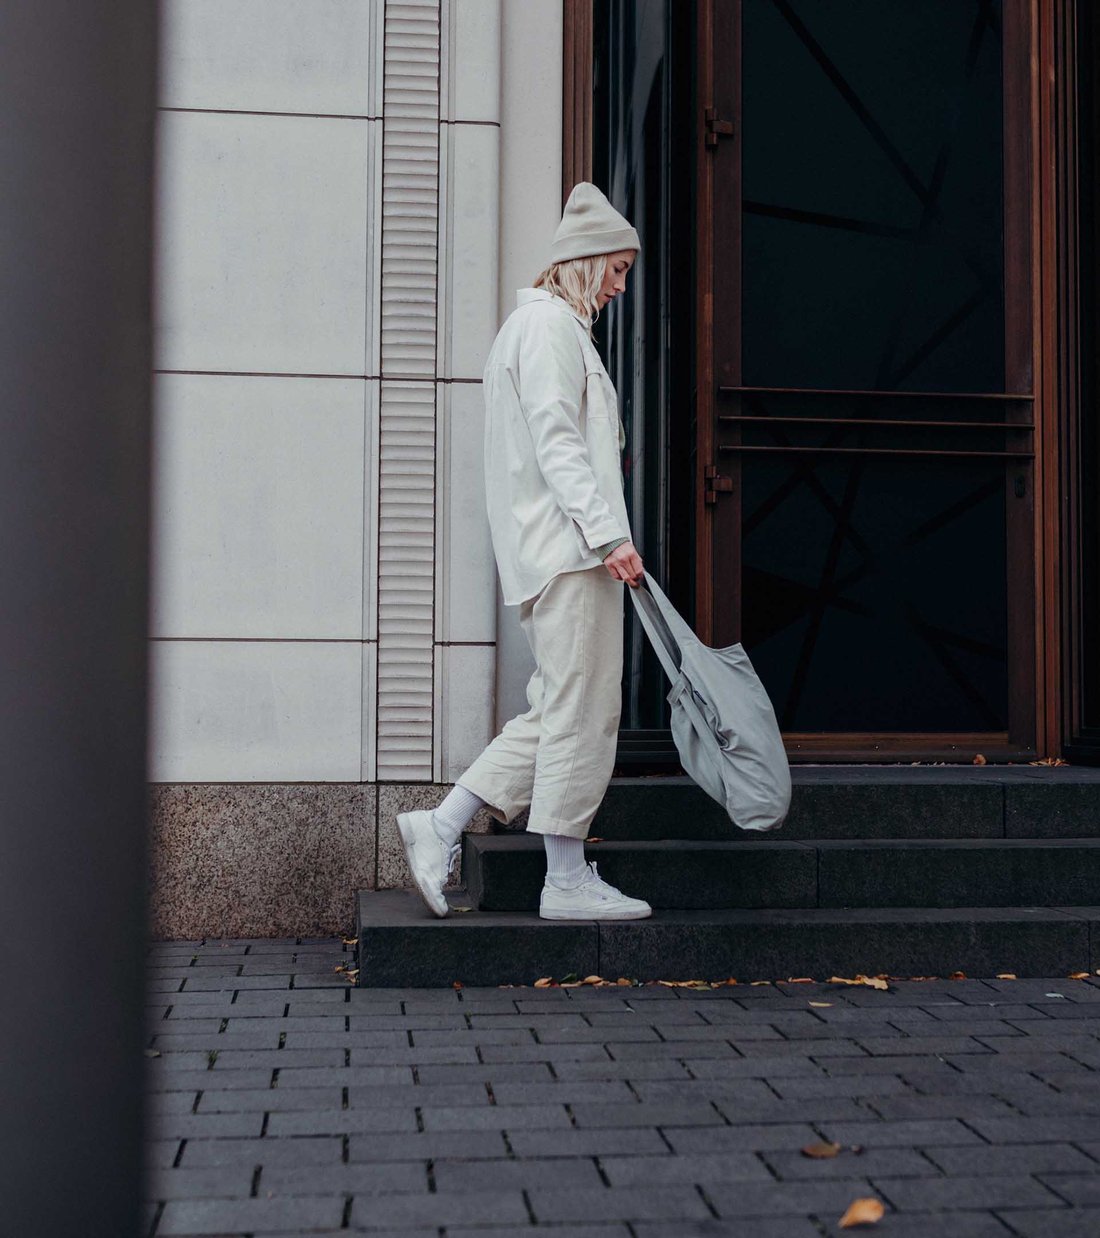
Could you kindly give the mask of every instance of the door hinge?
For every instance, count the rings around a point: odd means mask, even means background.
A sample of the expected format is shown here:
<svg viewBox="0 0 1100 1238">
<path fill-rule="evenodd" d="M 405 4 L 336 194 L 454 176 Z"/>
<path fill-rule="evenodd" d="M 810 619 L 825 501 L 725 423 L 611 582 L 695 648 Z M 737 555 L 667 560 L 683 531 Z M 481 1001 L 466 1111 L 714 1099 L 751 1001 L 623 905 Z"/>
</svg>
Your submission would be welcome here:
<svg viewBox="0 0 1100 1238">
<path fill-rule="evenodd" d="M 733 122 L 719 117 L 717 107 L 708 107 L 704 109 L 705 125 L 705 146 L 710 147 L 716 147 L 720 136 L 733 136 Z"/>
<path fill-rule="evenodd" d="M 718 492 L 732 492 L 733 488 L 732 478 L 718 474 L 717 466 L 711 465 L 705 468 L 705 478 L 704 501 L 708 504 L 713 504 L 717 502 Z"/>
</svg>

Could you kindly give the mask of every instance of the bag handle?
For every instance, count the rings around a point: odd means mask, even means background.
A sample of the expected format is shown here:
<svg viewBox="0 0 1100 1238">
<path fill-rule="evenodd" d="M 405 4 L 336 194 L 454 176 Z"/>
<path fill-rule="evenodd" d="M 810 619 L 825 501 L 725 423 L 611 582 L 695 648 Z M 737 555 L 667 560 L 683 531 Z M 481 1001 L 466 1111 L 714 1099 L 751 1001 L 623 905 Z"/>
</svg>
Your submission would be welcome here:
<svg viewBox="0 0 1100 1238">
<path fill-rule="evenodd" d="M 675 681 L 680 672 L 681 664 L 681 653 L 679 645 L 660 606 L 646 585 L 658 588 L 650 573 L 642 569 L 646 581 L 636 587 L 627 586 L 639 617 L 650 641 L 670 681 Z"/>
</svg>

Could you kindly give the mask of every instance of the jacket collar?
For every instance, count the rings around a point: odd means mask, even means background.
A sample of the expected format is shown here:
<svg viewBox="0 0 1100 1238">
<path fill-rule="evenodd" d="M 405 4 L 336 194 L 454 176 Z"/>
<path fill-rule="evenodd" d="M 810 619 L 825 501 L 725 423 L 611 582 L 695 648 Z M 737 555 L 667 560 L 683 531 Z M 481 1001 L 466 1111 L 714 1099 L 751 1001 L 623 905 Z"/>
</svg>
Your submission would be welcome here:
<svg viewBox="0 0 1100 1238">
<path fill-rule="evenodd" d="M 517 307 L 534 300 L 547 300 L 562 308 L 572 315 L 588 329 L 591 329 L 591 320 L 576 311 L 566 299 L 541 287 L 524 287 L 516 290 L 516 303 Z"/>
</svg>

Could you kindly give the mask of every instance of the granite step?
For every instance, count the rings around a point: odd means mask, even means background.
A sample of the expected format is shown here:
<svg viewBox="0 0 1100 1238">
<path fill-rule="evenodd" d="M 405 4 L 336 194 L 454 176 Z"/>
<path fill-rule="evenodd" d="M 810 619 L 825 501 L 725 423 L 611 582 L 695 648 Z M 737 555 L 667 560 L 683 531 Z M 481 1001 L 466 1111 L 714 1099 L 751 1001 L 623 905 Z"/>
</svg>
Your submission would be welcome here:
<svg viewBox="0 0 1100 1238">
<path fill-rule="evenodd" d="M 1021 765 L 969 766 L 794 766 L 791 813 L 784 825 L 770 836 L 790 840 L 900 838 L 1055 838 L 1100 837 L 1100 769 L 1072 766 L 1056 767 Z M 589 833 L 611 840 L 685 839 L 721 841 L 743 836 L 717 804 L 685 776 L 623 777 L 612 779 Z"/>
<path fill-rule="evenodd" d="M 1063 976 L 1100 967 L 1100 906 L 1039 907 L 726 909 L 701 911 L 656 911 L 648 920 L 620 923 L 542 921 L 532 913 L 498 913 L 475 910 L 466 895 L 450 895 L 455 911 L 443 919 L 432 916 L 412 890 L 360 891 L 357 904 L 358 984 L 363 987 L 449 987 L 457 982 L 466 985 L 533 984 L 539 977 L 598 974 L 608 979 L 667 980 L 735 978 L 742 982 L 808 977 L 824 981 L 833 975 L 945 976 L 957 971 L 976 978 L 1009 972 L 1021 977 Z"/>
<path fill-rule="evenodd" d="M 919 906 L 929 908 L 1040 906 L 1090 903 L 1100 899 L 1100 839 L 993 839 L 773 841 L 771 834 L 738 841 L 604 841 L 585 845 L 586 859 L 597 861 L 602 878 L 657 908 L 672 910 L 885 907 Z M 524 832 L 513 835 L 464 835 L 463 880 L 474 905 L 485 912 L 537 912 L 546 866 L 542 837 Z"/>
</svg>

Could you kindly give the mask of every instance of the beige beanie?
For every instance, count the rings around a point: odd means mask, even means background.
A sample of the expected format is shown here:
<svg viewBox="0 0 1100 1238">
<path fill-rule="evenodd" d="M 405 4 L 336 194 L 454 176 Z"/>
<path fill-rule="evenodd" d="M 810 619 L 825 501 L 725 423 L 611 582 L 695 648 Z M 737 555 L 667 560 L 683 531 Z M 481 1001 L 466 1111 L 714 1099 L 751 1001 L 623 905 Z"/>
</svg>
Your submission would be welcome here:
<svg viewBox="0 0 1100 1238">
<path fill-rule="evenodd" d="M 580 181 L 573 188 L 566 203 L 561 221 L 554 235 L 551 252 L 551 262 L 558 262 L 574 258 L 610 253 L 628 249 L 640 250 L 639 236 L 633 226 L 614 208 L 601 190 L 591 182 Z"/>
</svg>

